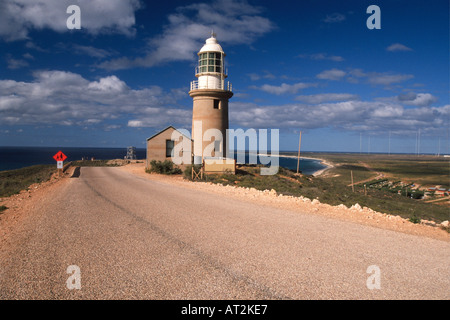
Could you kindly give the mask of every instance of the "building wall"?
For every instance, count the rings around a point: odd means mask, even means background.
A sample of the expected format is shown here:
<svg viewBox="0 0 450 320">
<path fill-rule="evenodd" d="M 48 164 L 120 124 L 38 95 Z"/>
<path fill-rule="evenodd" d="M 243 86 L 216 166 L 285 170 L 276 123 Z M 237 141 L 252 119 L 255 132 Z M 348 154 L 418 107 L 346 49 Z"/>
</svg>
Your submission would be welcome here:
<svg viewBox="0 0 450 320">
<path fill-rule="evenodd" d="M 161 161 L 169 160 L 172 161 L 172 157 L 166 157 L 166 140 L 171 140 L 172 133 L 176 130 L 173 128 L 169 128 L 161 133 L 160 133 L 149 140 L 147 140 L 147 149 L 146 164 L 146 168 L 150 168 L 150 163 L 152 160 Z M 180 140 L 175 142 L 174 145 L 175 146 L 182 142 L 181 138 Z"/>
<path fill-rule="evenodd" d="M 222 90 L 213 90 L 209 89 L 205 90 L 200 89 L 198 90 L 194 90 L 190 92 L 191 97 L 193 97 L 193 103 L 192 136 L 194 143 L 194 148 L 193 150 L 195 154 L 201 156 L 201 154 L 195 151 L 195 145 L 197 140 L 202 140 L 202 151 L 213 142 L 209 141 L 203 141 L 203 136 L 205 131 L 209 129 L 217 129 L 222 132 L 223 140 L 221 148 L 224 153 L 222 156 L 226 156 L 224 145 L 226 147 L 226 131 L 229 127 L 228 110 L 228 99 L 233 95 L 231 92 Z M 194 125 L 196 121 L 202 121 L 202 129 L 201 134 L 198 133 Z M 219 106 L 216 110 L 214 106 L 214 100 L 219 100 Z M 217 156 L 217 154 L 212 154 L 212 156 Z"/>
</svg>

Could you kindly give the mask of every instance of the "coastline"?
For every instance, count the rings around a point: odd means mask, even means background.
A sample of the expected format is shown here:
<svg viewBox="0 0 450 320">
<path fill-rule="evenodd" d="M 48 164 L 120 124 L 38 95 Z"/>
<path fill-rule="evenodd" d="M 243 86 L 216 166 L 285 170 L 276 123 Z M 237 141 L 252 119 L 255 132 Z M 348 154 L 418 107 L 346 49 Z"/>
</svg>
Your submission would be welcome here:
<svg viewBox="0 0 450 320">
<path fill-rule="evenodd" d="M 325 168 L 319 170 L 314 172 L 312 175 L 315 176 L 319 176 L 321 175 L 328 170 L 335 167 L 334 166 L 334 165 L 324 159 L 312 157 L 307 157 L 301 156 L 300 159 L 316 160 L 317 161 L 321 164 L 325 166 Z M 270 156 L 287 158 L 298 159 L 298 157 L 294 155 L 276 155 L 262 154 L 258 154 L 258 156 Z"/>
</svg>

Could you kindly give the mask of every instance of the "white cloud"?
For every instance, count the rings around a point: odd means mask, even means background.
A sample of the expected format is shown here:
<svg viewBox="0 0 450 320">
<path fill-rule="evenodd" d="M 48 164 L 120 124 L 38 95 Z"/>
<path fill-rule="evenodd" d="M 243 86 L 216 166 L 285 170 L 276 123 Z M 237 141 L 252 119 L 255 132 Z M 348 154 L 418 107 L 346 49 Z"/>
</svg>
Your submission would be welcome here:
<svg viewBox="0 0 450 320">
<path fill-rule="evenodd" d="M 360 69 L 353 69 L 348 72 L 348 76 L 347 81 L 355 83 L 359 81 L 359 79 L 365 79 L 370 84 L 375 85 L 379 85 L 388 86 L 393 84 L 397 84 L 409 80 L 415 77 L 411 74 L 398 74 L 390 72 L 365 72 Z"/>
<path fill-rule="evenodd" d="M 230 102 L 230 121 L 244 127 L 263 128 L 302 128 L 306 129 L 327 128 L 332 128 L 340 130 L 359 131 L 363 129 L 381 133 L 386 132 L 387 130 L 407 132 L 413 132 L 421 127 L 424 133 L 438 132 L 445 128 L 445 121 L 450 115 L 450 105 L 439 107 L 432 107 L 406 108 L 401 104 L 389 102 L 369 101 L 344 101 L 333 103 L 321 103 L 316 105 L 302 104 L 295 104 L 260 106 L 254 103 L 240 103 Z"/>
<path fill-rule="evenodd" d="M 97 125 L 104 123 L 106 129 L 114 129 L 108 121 L 115 119 L 115 125 L 121 125 L 116 122 L 141 121 L 142 125 L 149 126 L 154 125 L 159 127 L 163 123 L 185 124 L 189 125 L 191 121 L 190 110 L 184 110 L 178 106 L 177 102 L 183 95 L 178 89 L 167 92 L 156 86 L 135 90 L 128 87 L 125 82 L 113 75 L 99 79 L 95 81 L 90 81 L 75 73 L 60 71 L 42 71 L 34 73 L 35 80 L 31 82 L 22 82 L 11 80 L 0 80 L 0 124 L 6 125 L 33 124 Z"/>
<path fill-rule="evenodd" d="M 256 81 L 262 79 L 274 79 L 277 77 L 271 73 L 267 71 L 264 71 L 264 74 L 260 74 L 254 73 L 247 74 L 250 78 L 252 81 Z"/>
<path fill-rule="evenodd" d="M 86 46 L 74 44 L 73 47 L 74 53 L 82 55 L 87 55 L 96 58 L 104 58 L 109 56 L 112 54 L 111 51 L 104 50 L 104 49 L 97 48 L 90 46 Z"/>
<path fill-rule="evenodd" d="M 327 15 L 325 19 L 322 20 L 326 23 L 336 23 L 341 22 L 345 20 L 346 20 L 346 16 L 340 13 L 333 13 L 328 15 Z"/>
<path fill-rule="evenodd" d="M 128 88 L 126 84 L 115 76 L 108 76 L 110 77 L 103 78 L 98 81 L 89 83 L 88 88 L 88 89 L 99 90 L 97 91 L 108 92 L 123 92 L 127 90 L 128 90 Z"/>
<path fill-rule="evenodd" d="M 419 93 L 417 94 L 413 93 L 410 93 L 406 94 L 402 94 L 398 96 L 397 95 L 397 100 L 402 103 L 408 105 L 418 106 L 425 107 L 423 106 L 428 106 L 437 101 L 437 98 L 432 95 L 428 93 Z"/>
<path fill-rule="evenodd" d="M 346 72 L 341 70 L 335 69 L 334 68 L 332 69 L 324 71 L 315 76 L 319 79 L 328 80 L 339 80 L 346 76 L 347 74 Z"/>
<path fill-rule="evenodd" d="M 139 9 L 140 5 L 138 0 L 80 0 L 76 1 L 68 0 L 36 0 L 32 1 L 24 0 L 2 0 L 0 3 L 0 37 L 7 41 L 14 41 L 28 38 L 28 34 L 32 30 L 50 29 L 59 32 L 68 32 L 66 24 L 67 19 L 70 15 L 66 13 L 67 7 L 74 4 L 79 5 L 81 12 L 81 28 L 92 34 L 107 33 L 117 33 L 124 34 L 129 36 L 135 33 L 134 25 L 135 21 L 134 12 Z"/>
<path fill-rule="evenodd" d="M 394 43 L 386 48 L 387 51 L 395 52 L 398 51 L 413 51 L 412 49 L 402 44 L 398 43 Z"/>
<path fill-rule="evenodd" d="M 329 55 L 324 53 L 317 53 L 315 54 L 302 54 L 297 57 L 302 58 L 308 58 L 312 60 L 328 60 L 338 62 L 344 61 L 344 58 L 340 56 Z"/>
<path fill-rule="evenodd" d="M 7 68 L 10 69 L 17 69 L 25 67 L 26 67 L 30 64 L 25 60 L 21 59 L 8 58 L 10 59 L 7 59 Z"/>
<path fill-rule="evenodd" d="M 302 83 L 288 84 L 284 83 L 278 86 L 271 85 L 265 84 L 259 87 L 255 86 L 251 86 L 252 89 L 255 89 L 263 91 L 272 94 L 278 95 L 290 93 L 290 94 L 294 94 L 298 92 L 299 90 L 311 87 L 317 86 L 317 84 L 311 83 L 304 83 L 300 82 Z"/>
<path fill-rule="evenodd" d="M 34 58 L 30 53 L 26 53 L 22 55 L 25 59 L 32 60 L 34 60 Z"/>
<path fill-rule="evenodd" d="M 317 104 L 325 102 L 336 101 L 345 101 L 358 100 L 359 98 L 357 95 L 345 93 L 324 93 L 326 94 L 306 95 L 296 96 L 295 100 L 311 104 Z"/>
<path fill-rule="evenodd" d="M 150 67 L 172 61 L 193 61 L 196 53 L 201 47 L 213 28 L 220 43 L 225 44 L 251 44 L 258 38 L 274 29 L 274 24 L 268 19 L 261 16 L 262 9 L 249 5 L 246 1 L 228 0 L 217 0 L 210 3 L 193 4 L 177 8 L 175 13 L 168 16 L 168 24 L 163 28 L 164 32 L 148 41 L 147 52 L 145 56 L 132 59 L 124 57 L 104 62 L 98 67 L 110 70 L 124 69 L 136 67 Z"/>
<path fill-rule="evenodd" d="M 379 73 L 372 73 L 368 75 L 368 81 L 370 84 L 379 85 L 383 85 L 387 86 L 393 84 L 399 83 L 413 78 L 415 76 L 408 74 L 399 74 Z"/>
</svg>

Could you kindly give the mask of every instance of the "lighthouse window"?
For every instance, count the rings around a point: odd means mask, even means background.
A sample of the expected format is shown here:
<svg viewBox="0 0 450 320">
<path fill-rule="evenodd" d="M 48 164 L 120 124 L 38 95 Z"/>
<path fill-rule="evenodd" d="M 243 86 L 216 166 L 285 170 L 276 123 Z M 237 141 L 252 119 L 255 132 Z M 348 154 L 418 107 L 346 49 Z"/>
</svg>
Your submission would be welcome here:
<svg viewBox="0 0 450 320">
<path fill-rule="evenodd" d="M 222 71 L 222 64 L 223 66 L 222 58 L 222 54 L 220 53 L 209 52 L 207 53 L 203 53 L 199 54 L 199 72 L 203 73 L 204 72 L 214 72 L 221 73 Z"/>
<path fill-rule="evenodd" d="M 214 104 L 214 109 L 220 109 L 220 100 L 216 99 L 213 100 Z"/>
</svg>

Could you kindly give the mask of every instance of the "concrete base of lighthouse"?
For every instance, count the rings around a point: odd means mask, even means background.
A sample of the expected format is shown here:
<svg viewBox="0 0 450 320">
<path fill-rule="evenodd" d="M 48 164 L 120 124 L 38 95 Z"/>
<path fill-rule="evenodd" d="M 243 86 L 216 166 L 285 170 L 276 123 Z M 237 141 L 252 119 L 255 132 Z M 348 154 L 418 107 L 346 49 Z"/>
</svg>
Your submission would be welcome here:
<svg viewBox="0 0 450 320">
<path fill-rule="evenodd" d="M 226 150 L 227 130 L 229 128 L 228 111 L 228 101 L 234 94 L 230 91 L 215 89 L 198 89 L 189 91 L 189 94 L 193 99 L 192 138 L 194 142 L 194 148 L 193 153 L 195 157 L 224 157 L 228 154 Z M 219 131 L 221 134 L 221 140 L 216 136 Z"/>
</svg>

